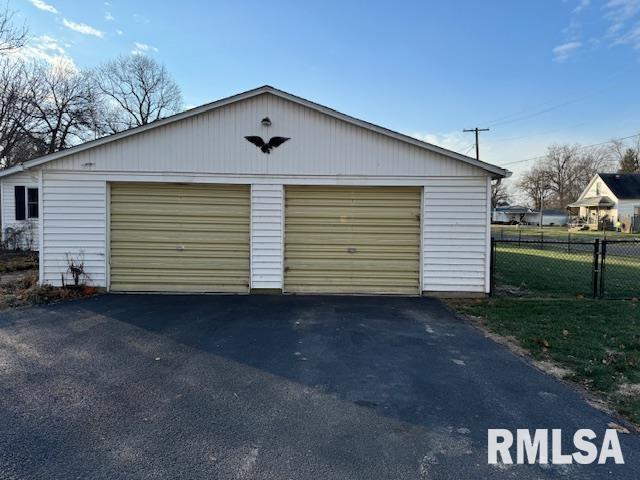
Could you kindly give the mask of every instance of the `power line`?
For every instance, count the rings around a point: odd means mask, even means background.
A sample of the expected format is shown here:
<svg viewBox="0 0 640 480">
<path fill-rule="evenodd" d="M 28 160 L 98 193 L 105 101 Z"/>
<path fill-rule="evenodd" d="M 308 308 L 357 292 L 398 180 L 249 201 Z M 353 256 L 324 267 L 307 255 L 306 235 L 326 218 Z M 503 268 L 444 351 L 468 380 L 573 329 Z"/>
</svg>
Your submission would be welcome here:
<svg viewBox="0 0 640 480">
<path fill-rule="evenodd" d="M 525 109 L 517 113 L 500 117 L 492 122 L 488 122 L 489 127 L 511 123 L 529 119 L 542 114 L 588 99 L 608 90 L 617 85 L 616 81 L 611 82 L 629 71 L 629 67 L 607 77 L 603 80 L 608 83 L 604 86 L 588 92 L 583 95 L 557 103 L 547 102 L 540 104 L 541 109 L 528 113 Z"/>
<path fill-rule="evenodd" d="M 612 143 L 616 141 L 620 141 L 625 140 L 632 138 L 639 137 L 640 133 L 638 134 L 617 138 L 602 142 L 583 146 L 578 147 L 581 150 L 594 147 Z M 538 159 L 546 158 L 546 155 L 540 155 L 538 156 L 532 157 L 525 159 L 509 162 L 503 163 L 504 166 L 522 163 Z"/>
<path fill-rule="evenodd" d="M 544 135 L 550 133 L 556 133 L 560 131 L 570 130 L 587 125 L 589 125 L 589 122 L 582 122 L 577 124 L 565 126 L 553 129 L 546 130 L 535 133 L 524 135 L 505 137 L 492 138 L 491 141 L 492 144 L 499 143 L 508 142 L 530 138 L 539 136 Z"/>
<path fill-rule="evenodd" d="M 466 155 L 475 147 L 475 143 L 471 143 L 473 144 L 468 145 L 464 150 L 463 154 Z"/>
</svg>

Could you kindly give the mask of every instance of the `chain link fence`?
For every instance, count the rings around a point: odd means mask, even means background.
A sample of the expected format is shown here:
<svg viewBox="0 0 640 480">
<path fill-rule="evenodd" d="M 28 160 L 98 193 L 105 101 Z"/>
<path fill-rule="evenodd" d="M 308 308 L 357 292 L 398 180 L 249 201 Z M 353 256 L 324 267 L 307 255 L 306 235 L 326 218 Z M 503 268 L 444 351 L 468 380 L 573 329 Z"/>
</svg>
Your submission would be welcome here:
<svg viewBox="0 0 640 480">
<path fill-rule="evenodd" d="M 601 244 L 598 293 L 600 297 L 615 298 L 635 298 L 640 297 L 640 241 L 625 241 L 605 240 Z"/>
<path fill-rule="evenodd" d="M 500 296 L 587 297 L 630 298 L 640 297 L 640 240 L 610 240 L 574 241 L 515 239 L 502 240 L 493 238 L 492 243 L 492 294 Z"/>
</svg>

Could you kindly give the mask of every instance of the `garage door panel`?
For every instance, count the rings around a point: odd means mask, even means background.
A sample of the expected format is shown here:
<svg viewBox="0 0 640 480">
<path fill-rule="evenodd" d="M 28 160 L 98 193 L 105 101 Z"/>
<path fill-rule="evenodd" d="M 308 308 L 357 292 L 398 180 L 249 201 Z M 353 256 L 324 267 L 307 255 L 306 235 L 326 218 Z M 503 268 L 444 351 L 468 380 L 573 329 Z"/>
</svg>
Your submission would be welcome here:
<svg viewBox="0 0 640 480">
<path fill-rule="evenodd" d="M 420 287 L 420 188 L 388 187 L 295 186 L 285 188 L 285 291 L 299 293 L 367 293 L 418 294 Z"/>
<path fill-rule="evenodd" d="M 348 235 L 338 235 L 326 233 L 326 234 L 288 235 L 286 240 L 292 244 L 309 245 L 313 245 L 320 247 L 326 245 L 335 245 L 342 246 L 346 248 L 351 247 L 378 246 L 410 246 L 415 247 L 416 237 L 409 238 L 405 238 L 401 235 L 388 235 L 380 234 L 376 235 L 372 234 L 368 240 L 358 239 L 354 242 L 349 242 L 350 239 Z"/>
<path fill-rule="evenodd" d="M 231 244 L 234 242 L 244 242 L 250 231 L 242 232 L 203 232 L 198 230 L 186 232 L 183 226 L 179 225 L 175 227 L 178 231 L 174 232 L 159 229 L 153 230 L 133 229 L 128 231 L 124 230 L 113 230 L 111 238 L 112 242 L 128 241 L 143 242 L 151 244 L 163 244 L 171 246 L 175 249 L 178 246 L 196 246 L 208 243 L 221 244 Z"/>
<path fill-rule="evenodd" d="M 111 286 L 114 291 L 234 292 L 247 292 L 249 279 L 249 216 L 250 202 L 249 187 L 244 185 L 116 184 L 111 184 L 111 211 L 110 252 Z"/>
</svg>

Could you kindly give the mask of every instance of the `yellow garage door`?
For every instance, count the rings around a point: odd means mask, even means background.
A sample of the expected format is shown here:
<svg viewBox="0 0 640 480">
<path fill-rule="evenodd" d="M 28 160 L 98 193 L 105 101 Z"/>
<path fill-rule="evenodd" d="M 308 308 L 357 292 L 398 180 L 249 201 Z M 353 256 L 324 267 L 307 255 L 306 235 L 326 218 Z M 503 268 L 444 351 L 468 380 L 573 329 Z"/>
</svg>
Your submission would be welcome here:
<svg viewBox="0 0 640 480">
<path fill-rule="evenodd" d="M 295 293 L 361 293 L 416 294 L 420 293 L 420 213 L 421 189 L 412 187 L 287 186 L 285 197 L 285 291 Z"/>
<path fill-rule="evenodd" d="M 110 221 L 110 267 L 111 289 L 117 291 L 225 292 L 247 292 L 249 288 L 249 236 L 250 190 L 248 185 L 199 185 L 132 183 L 112 183 L 111 188 Z"/>
</svg>

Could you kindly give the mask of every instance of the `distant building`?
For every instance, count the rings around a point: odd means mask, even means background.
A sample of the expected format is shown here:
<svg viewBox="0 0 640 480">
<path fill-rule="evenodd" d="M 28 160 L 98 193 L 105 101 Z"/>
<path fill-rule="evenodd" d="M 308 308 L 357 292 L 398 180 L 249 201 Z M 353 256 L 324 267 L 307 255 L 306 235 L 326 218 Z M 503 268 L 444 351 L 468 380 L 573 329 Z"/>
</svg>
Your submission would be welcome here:
<svg viewBox="0 0 640 480">
<path fill-rule="evenodd" d="M 620 220 L 622 230 L 627 232 L 640 230 L 640 174 L 630 174 L 603 173 L 595 175 L 576 201 L 568 206 L 572 216 L 588 225 L 591 229 L 614 228 L 618 220 Z"/>
<path fill-rule="evenodd" d="M 567 210 L 555 209 L 542 209 L 542 226 L 566 226 L 569 222 L 569 215 Z M 540 211 L 533 211 L 525 215 L 525 220 L 527 224 L 540 225 Z"/>
<path fill-rule="evenodd" d="M 492 214 L 492 223 L 497 224 L 513 224 L 536 225 L 540 225 L 540 212 L 524 206 L 516 205 L 511 206 L 500 206 L 493 209 Z M 542 222 L 543 226 L 563 226 L 568 224 L 569 216 L 567 210 L 551 209 L 543 209 L 542 216 Z"/>
<path fill-rule="evenodd" d="M 524 206 L 514 205 L 506 205 L 504 206 L 498 206 L 492 210 L 492 223 L 503 224 L 512 224 L 525 223 L 525 216 L 533 211 L 529 208 Z"/>
</svg>

